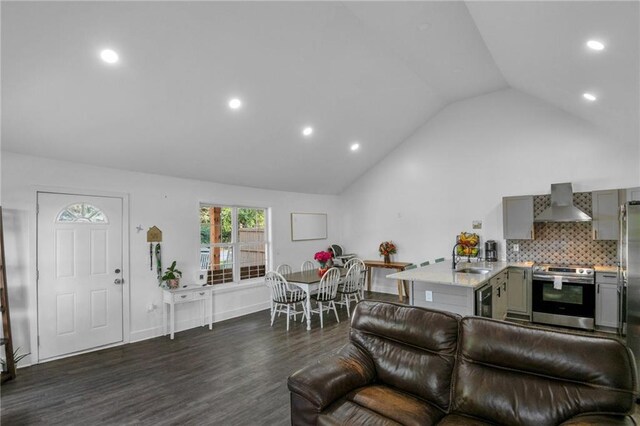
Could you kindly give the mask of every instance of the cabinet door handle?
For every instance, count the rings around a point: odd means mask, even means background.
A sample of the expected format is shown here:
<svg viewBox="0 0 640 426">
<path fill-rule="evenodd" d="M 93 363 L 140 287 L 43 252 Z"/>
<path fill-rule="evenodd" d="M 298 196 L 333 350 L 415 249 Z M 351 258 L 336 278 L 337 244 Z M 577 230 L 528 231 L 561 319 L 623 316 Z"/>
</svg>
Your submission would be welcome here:
<svg viewBox="0 0 640 426">
<path fill-rule="evenodd" d="M 596 229 L 592 229 L 594 230 L 592 231 L 593 235 L 592 239 L 595 240 L 597 239 L 597 231 Z"/>
<path fill-rule="evenodd" d="M 205 294 L 205 292 L 201 292 L 198 294 L 203 295 Z"/>
<path fill-rule="evenodd" d="M 597 294 L 601 293 L 600 292 L 599 290 L 600 286 L 601 285 L 597 284 Z"/>
<path fill-rule="evenodd" d="M 186 295 L 182 295 L 181 298 L 185 298 L 188 296 Z"/>
<path fill-rule="evenodd" d="M 602 277 L 609 278 L 617 278 L 617 275 L 605 274 L 603 274 Z"/>
<path fill-rule="evenodd" d="M 498 285 L 497 290 L 497 297 L 501 297 L 500 287 Z"/>
</svg>

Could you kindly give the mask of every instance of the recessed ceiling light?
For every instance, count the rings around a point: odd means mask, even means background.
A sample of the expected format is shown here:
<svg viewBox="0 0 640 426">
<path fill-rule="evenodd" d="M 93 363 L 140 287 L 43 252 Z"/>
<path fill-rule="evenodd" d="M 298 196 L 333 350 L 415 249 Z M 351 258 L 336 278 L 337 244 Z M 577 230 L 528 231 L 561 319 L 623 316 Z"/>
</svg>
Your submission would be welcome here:
<svg viewBox="0 0 640 426">
<path fill-rule="evenodd" d="M 605 47 L 605 45 L 601 42 L 594 40 L 589 40 L 586 44 L 590 49 L 598 51 L 603 50 Z"/>
<path fill-rule="evenodd" d="M 232 98 L 234 99 L 230 99 L 228 103 L 229 108 L 234 109 L 238 109 L 242 106 L 242 102 L 241 100 L 237 98 Z"/>
<path fill-rule="evenodd" d="M 360 145 L 360 144 L 356 142 L 357 143 L 353 143 L 350 147 L 351 151 L 357 151 L 359 149 Z"/>
<path fill-rule="evenodd" d="M 118 54 L 113 50 L 111 49 L 105 49 L 100 52 L 100 56 L 103 61 L 110 64 L 113 64 L 118 62 L 119 58 Z"/>
<path fill-rule="evenodd" d="M 583 96 L 586 100 L 591 101 L 595 101 L 597 99 L 596 96 L 590 93 L 584 93 Z"/>
<path fill-rule="evenodd" d="M 419 25 L 418 28 L 421 31 L 425 31 L 429 29 L 430 28 L 430 24 L 426 22 Z"/>
<path fill-rule="evenodd" d="M 304 127 L 302 131 L 302 134 L 307 137 L 313 134 L 313 128 L 309 126 L 306 127 Z"/>
</svg>

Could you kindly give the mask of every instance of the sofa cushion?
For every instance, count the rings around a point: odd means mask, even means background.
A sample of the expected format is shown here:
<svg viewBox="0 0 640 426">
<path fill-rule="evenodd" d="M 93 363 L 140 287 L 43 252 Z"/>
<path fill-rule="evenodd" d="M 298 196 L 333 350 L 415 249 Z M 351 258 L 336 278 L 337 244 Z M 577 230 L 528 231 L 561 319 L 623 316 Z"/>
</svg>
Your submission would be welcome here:
<svg viewBox="0 0 640 426">
<path fill-rule="evenodd" d="M 367 424 L 379 422 L 384 423 L 421 426 L 436 424 L 445 414 L 442 410 L 426 402 L 407 394 L 383 385 L 375 385 L 361 388 L 351 392 L 342 399 L 332 405 L 320 416 L 325 424 Z"/>
<path fill-rule="evenodd" d="M 377 385 L 362 388 L 354 391 L 347 395 L 346 399 L 368 409 L 400 423 L 404 425 L 421 425 L 434 424 L 446 414 L 437 407 L 408 394 L 399 391 L 383 385 Z"/>
<path fill-rule="evenodd" d="M 478 419 L 456 414 L 448 414 L 441 419 L 437 424 L 439 426 L 489 426 L 494 424 Z"/>
<path fill-rule="evenodd" d="M 458 363 L 454 377 L 452 409 L 454 413 L 464 414 L 503 424 L 535 425 L 558 424 L 582 413 L 626 414 L 633 405 L 636 378 L 635 367 L 631 354 L 620 342 L 612 339 L 557 332 L 475 317 L 467 317 L 462 320 L 459 344 Z"/>
<path fill-rule="evenodd" d="M 342 399 L 333 404 L 322 412 L 318 417 L 317 425 L 327 426 L 348 425 L 386 426 L 397 426 L 401 424 L 350 401 Z"/>
<path fill-rule="evenodd" d="M 424 309 L 389 303 L 363 301 L 358 304 L 352 320 L 350 336 L 351 341 L 368 353 L 374 363 L 377 382 L 414 395 L 435 405 L 446 412 L 450 402 L 450 387 L 457 346 L 459 316 L 451 313 Z"/>
</svg>

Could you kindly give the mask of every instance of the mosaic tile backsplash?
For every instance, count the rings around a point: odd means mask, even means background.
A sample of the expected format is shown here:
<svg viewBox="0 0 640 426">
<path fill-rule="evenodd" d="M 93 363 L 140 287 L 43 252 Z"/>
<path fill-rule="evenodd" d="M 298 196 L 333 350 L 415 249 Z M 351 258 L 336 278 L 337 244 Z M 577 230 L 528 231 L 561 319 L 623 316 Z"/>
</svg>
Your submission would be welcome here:
<svg viewBox="0 0 640 426">
<path fill-rule="evenodd" d="M 617 241 L 597 241 L 592 239 L 592 225 L 590 221 L 580 223 L 534 223 L 535 240 L 507 240 L 507 261 L 531 261 L 543 263 L 614 266 L 617 261 Z M 574 205 L 592 216 L 592 197 L 590 192 L 583 192 L 573 194 Z M 534 196 L 534 217 L 550 206 L 550 195 Z M 513 252 L 513 244 L 519 244 L 519 252 Z"/>
</svg>

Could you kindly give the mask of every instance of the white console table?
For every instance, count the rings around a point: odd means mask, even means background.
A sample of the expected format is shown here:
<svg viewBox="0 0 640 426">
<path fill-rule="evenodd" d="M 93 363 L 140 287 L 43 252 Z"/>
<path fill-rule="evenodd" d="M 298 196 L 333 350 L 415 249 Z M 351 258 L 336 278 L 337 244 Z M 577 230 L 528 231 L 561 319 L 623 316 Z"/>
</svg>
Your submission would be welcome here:
<svg viewBox="0 0 640 426">
<path fill-rule="evenodd" d="M 170 338 L 174 340 L 175 324 L 175 305 L 180 304 L 200 301 L 202 308 L 202 326 L 205 326 L 207 302 L 208 300 L 209 314 L 209 329 L 212 330 L 213 312 L 213 287 L 209 285 L 207 286 L 190 286 L 173 289 L 163 289 L 163 304 L 162 308 L 163 318 L 163 335 L 167 335 L 167 322 L 166 305 L 169 305 L 170 315 Z"/>
</svg>

